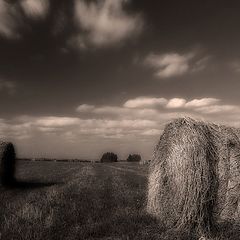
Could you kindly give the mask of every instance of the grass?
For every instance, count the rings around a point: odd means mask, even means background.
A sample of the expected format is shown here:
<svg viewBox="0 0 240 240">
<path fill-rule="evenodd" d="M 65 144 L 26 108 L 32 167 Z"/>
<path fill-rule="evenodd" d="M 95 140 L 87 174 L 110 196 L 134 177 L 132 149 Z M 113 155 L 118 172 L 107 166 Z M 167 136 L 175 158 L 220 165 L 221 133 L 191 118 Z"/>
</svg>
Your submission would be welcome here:
<svg viewBox="0 0 240 240">
<path fill-rule="evenodd" d="M 136 163 L 109 163 L 105 164 L 54 162 L 28 162 L 22 161 L 18 164 L 17 171 L 17 178 L 19 181 L 18 187 L 11 189 L 5 189 L 0 186 L 0 240 L 25 239 L 34 240 L 47 239 L 49 240 L 54 239 L 58 240 L 65 239 L 104 239 L 108 240 L 113 239 L 117 240 L 124 239 L 195 239 L 194 237 L 168 231 L 157 221 L 146 214 L 145 209 L 147 185 L 147 166 Z M 239 239 L 239 233 L 233 227 L 225 226 L 220 231 L 222 237 L 217 239 Z"/>
</svg>

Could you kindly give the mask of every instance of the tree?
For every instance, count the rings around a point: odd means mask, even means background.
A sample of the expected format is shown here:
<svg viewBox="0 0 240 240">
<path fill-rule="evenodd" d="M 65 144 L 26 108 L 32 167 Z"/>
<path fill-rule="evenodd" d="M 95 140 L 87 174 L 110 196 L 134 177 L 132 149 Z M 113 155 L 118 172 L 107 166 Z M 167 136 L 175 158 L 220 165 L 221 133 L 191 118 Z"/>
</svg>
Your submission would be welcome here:
<svg viewBox="0 0 240 240">
<path fill-rule="evenodd" d="M 115 154 L 111 152 L 107 152 L 103 154 L 101 159 L 100 162 L 117 162 L 118 158 L 117 154 Z"/>
<path fill-rule="evenodd" d="M 140 162 L 141 160 L 141 156 L 138 154 L 129 154 L 128 158 L 127 159 L 128 162 Z"/>
</svg>

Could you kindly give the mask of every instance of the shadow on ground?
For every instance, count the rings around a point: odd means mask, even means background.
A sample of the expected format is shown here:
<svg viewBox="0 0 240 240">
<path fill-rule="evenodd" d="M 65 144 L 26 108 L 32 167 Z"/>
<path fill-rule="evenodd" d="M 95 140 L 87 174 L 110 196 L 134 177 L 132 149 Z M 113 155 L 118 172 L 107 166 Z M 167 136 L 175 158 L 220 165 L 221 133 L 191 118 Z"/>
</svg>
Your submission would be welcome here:
<svg viewBox="0 0 240 240">
<path fill-rule="evenodd" d="M 20 180 L 16 180 L 10 184 L 5 186 L 6 188 L 15 189 L 34 189 L 48 187 L 52 186 L 57 185 L 63 184 L 63 182 L 40 182 L 35 180 L 25 181 Z"/>
</svg>

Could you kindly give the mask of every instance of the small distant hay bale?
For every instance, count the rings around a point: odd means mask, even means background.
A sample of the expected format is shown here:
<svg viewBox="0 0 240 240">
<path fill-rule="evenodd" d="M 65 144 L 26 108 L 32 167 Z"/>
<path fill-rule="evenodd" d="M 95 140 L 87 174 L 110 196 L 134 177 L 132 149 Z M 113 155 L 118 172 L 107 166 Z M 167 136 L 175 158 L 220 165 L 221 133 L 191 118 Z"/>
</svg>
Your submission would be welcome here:
<svg viewBox="0 0 240 240">
<path fill-rule="evenodd" d="M 150 161 L 152 160 L 148 159 L 143 159 L 138 163 L 141 165 L 146 165 L 150 164 Z"/>
<path fill-rule="evenodd" d="M 15 181 L 14 175 L 15 173 L 15 160 L 16 162 L 15 150 L 13 144 L 9 142 L 0 142 L 0 163 L 1 161 L 0 168 L 0 174 L 1 184 L 4 185 L 10 185 L 14 183 Z"/>
<path fill-rule="evenodd" d="M 170 228 L 181 230 L 194 230 L 199 234 L 204 235 L 212 232 L 219 220 L 230 220 L 232 221 L 240 219 L 240 144 L 239 139 L 232 128 L 216 125 L 194 120 L 189 118 L 182 118 L 169 123 L 162 134 L 154 152 L 154 157 L 150 164 L 150 169 L 148 189 L 148 199 L 147 208 L 148 212 L 156 217 L 164 223 Z"/>
<path fill-rule="evenodd" d="M 140 162 L 141 160 L 141 156 L 138 154 L 129 154 L 128 158 L 127 159 L 128 162 Z"/>
<path fill-rule="evenodd" d="M 100 161 L 101 162 L 116 162 L 118 161 L 118 157 L 117 154 L 115 154 L 111 152 L 106 152 L 108 153 L 104 153 L 101 158 Z"/>
</svg>

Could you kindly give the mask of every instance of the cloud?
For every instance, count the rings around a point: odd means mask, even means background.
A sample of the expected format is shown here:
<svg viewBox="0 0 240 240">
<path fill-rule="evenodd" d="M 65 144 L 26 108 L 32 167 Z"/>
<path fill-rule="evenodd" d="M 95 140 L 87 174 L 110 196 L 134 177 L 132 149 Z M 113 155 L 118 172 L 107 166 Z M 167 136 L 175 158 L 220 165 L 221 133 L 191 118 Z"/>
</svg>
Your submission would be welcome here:
<svg viewBox="0 0 240 240">
<path fill-rule="evenodd" d="M 0 131 L 1 135 L 10 138 L 19 139 L 35 137 L 40 136 L 40 135 L 45 136 L 52 135 L 61 137 L 68 136 L 69 139 L 79 138 L 82 136 L 89 137 L 93 136 L 98 137 L 105 137 L 109 136 L 112 138 L 116 135 L 118 139 L 121 135 L 123 137 L 131 135 L 135 136 L 143 134 L 147 130 L 155 129 L 159 126 L 155 121 L 151 120 L 143 119 L 127 119 L 123 120 L 119 119 L 115 120 L 111 119 L 96 119 L 92 118 L 88 119 L 84 119 L 75 117 L 68 117 L 46 116 L 35 117 L 31 116 L 21 116 L 11 120 L 0 119 Z"/>
<path fill-rule="evenodd" d="M 23 27 L 26 27 L 26 24 L 23 12 L 24 12 L 26 16 L 32 19 L 40 19 L 45 18 L 48 12 L 49 8 L 49 1 L 47 0 L 28 0 L 14 1 L 10 1 L 0 0 L 0 35 L 5 38 L 10 39 L 17 39 L 21 38 L 21 34 L 20 32 Z"/>
<path fill-rule="evenodd" d="M 101 106 L 99 107 L 95 107 L 95 110 L 94 108 L 93 113 L 100 114 L 106 114 L 121 115 L 126 115 L 128 111 L 129 110 L 118 106 Z"/>
<path fill-rule="evenodd" d="M 181 98 L 172 98 L 174 99 L 170 99 L 167 104 L 166 107 L 167 108 L 181 108 L 185 107 L 187 101 L 185 99 Z"/>
<path fill-rule="evenodd" d="M 16 89 L 16 85 L 15 82 L 9 81 L 4 80 L 0 79 L 0 91 L 4 91 L 11 95 L 15 93 Z"/>
<path fill-rule="evenodd" d="M 155 105 L 159 101 L 149 101 L 150 97 L 147 102 L 130 102 L 131 98 L 120 106 L 95 106 L 86 104 L 82 104 L 76 111 L 80 110 L 80 114 L 88 114 L 83 117 L 55 116 L 41 116 L 37 117 L 31 116 L 20 116 L 16 118 L 8 120 L 0 119 L 0 135 L 8 138 L 19 139 L 43 138 L 52 137 L 66 141 L 79 141 L 79 139 L 83 139 L 95 142 L 100 139 L 118 139 L 127 140 L 132 139 L 139 140 L 157 138 L 163 129 L 165 124 L 171 120 L 179 117 L 188 116 L 199 119 L 222 123 L 229 125 L 239 126 L 240 118 L 240 107 L 236 105 L 225 104 L 219 99 L 211 98 L 193 99 L 189 101 L 183 98 L 179 98 L 165 99 L 165 104 Z M 127 102 L 134 103 L 130 108 L 124 104 Z M 135 99 L 143 99 L 148 97 L 139 97 Z M 163 98 L 151 98 L 154 100 Z"/>
<path fill-rule="evenodd" d="M 20 23 L 21 23 L 21 18 L 20 18 L 17 4 L 13 3 L 2 0 L 0 0 L 0 35 L 3 37 L 10 39 L 18 39 L 20 36 L 18 32 L 18 28 Z"/>
<path fill-rule="evenodd" d="M 49 9 L 49 1 L 47 0 L 22 0 L 20 4 L 25 14 L 29 17 L 33 19 L 42 19 L 46 17 L 48 13 Z"/>
<path fill-rule="evenodd" d="M 79 124 L 79 120 L 78 118 L 64 117 L 43 117 L 38 119 L 37 118 L 34 122 L 34 125 L 44 127 L 52 127 L 56 128 L 61 127 L 70 126 Z"/>
<path fill-rule="evenodd" d="M 180 76 L 189 72 L 193 72 L 201 70 L 205 68 L 206 64 L 210 57 L 208 56 L 202 57 L 204 58 L 199 58 L 198 53 L 198 51 L 194 51 L 183 54 L 174 53 L 160 54 L 152 54 L 148 55 L 145 59 L 145 65 L 146 65 L 156 70 L 155 75 L 160 78 L 168 78 L 173 77 Z"/>
<path fill-rule="evenodd" d="M 85 112 L 90 112 L 95 109 L 95 106 L 86 104 L 81 104 L 83 105 L 79 105 L 76 109 L 76 111 L 81 113 L 82 111 L 82 113 Z"/>
<path fill-rule="evenodd" d="M 147 130 L 143 132 L 142 131 L 142 135 L 149 136 L 156 136 L 154 135 L 159 136 L 160 136 L 161 130 L 157 129 L 151 129 Z"/>
<path fill-rule="evenodd" d="M 209 55 L 204 57 L 196 61 L 192 67 L 192 72 L 197 72 L 202 70 L 206 68 L 206 67 L 209 62 L 209 60 L 213 57 Z"/>
<path fill-rule="evenodd" d="M 0 119 L 0 129 L 1 139 L 3 140 L 16 139 L 18 140 L 25 139 L 29 138 L 29 129 L 30 125 L 27 123 L 17 122 L 13 121 L 8 121 L 4 119 Z"/>
<path fill-rule="evenodd" d="M 226 104 L 218 105 L 222 101 L 219 99 L 213 98 L 209 98 L 195 99 L 188 101 L 186 99 L 182 98 L 172 98 L 174 99 L 169 99 L 167 105 L 166 103 L 166 108 L 169 109 L 178 109 L 183 111 L 196 112 L 194 113 L 200 112 L 200 113 L 209 115 L 210 114 L 216 114 L 220 113 L 224 114 L 229 112 L 233 114 L 240 113 L 240 107 L 236 105 L 232 105 Z"/>
<path fill-rule="evenodd" d="M 240 113 L 240 106 L 231 104 L 225 104 L 222 100 L 215 98 L 208 97 L 204 98 L 187 100 L 184 98 L 173 98 L 171 99 L 152 97 L 141 96 L 136 98 L 130 99 L 124 102 L 122 106 L 96 106 L 84 104 L 80 105 L 80 113 L 88 113 L 87 117 L 123 120 L 133 120 L 138 119 L 145 120 L 149 120 L 158 122 L 160 127 L 162 125 L 161 123 L 178 117 L 189 116 L 204 120 L 205 119 L 213 120 L 217 122 L 226 123 L 236 122 L 236 115 Z M 222 119 L 218 119 L 220 114 L 223 114 Z"/>
<path fill-rule="evenodd" d="M 174 98 L 170 99 L 153 97 L 146 97 L 143 96 L 127 100 L 123 105 L 123 107 L 128 108 L 154 108 L 158 107 L 175 108 L 194 108 L 207 106 L 217 104 L 220 100 L 221 99 L 212 98 L 208 98 L 194 99 L 190 101 L 187 102 L 187 100 L 183 98 Z"/>
<path fill-rule="evenodd" d="M 124 103 L 124 107 L 131 108 L 141 108 L 161 106 L 165 105 L 167 102 L 168 101 L 164 98 L 159 98 L 143 97 L 139 97 L 134 99 L 129 100 Z"/>
<path fill-rule="evenodd" d="M 219 102 L 221 100 L 214 98 L 203 98 L 201 99 L 195 99 L 190 101 L 185 104 L 185 107 L 190 108 L 203 107 L 215 104 Z"/>
<path fill-rule="evenodd" d="M 73 44 L 80 48 L 85 48 L 89 44 L 98 47 L 113 45 L 121 42 L 126 39 L 131 37 L 139 33 L 142 27 L 142 18 L 138 15 L 131 15 L 126 13 L 123 8 L 125 4 L 129 2 L 128 0 L 105 0 L 88 3 L 82 0 L 75 0 L 75 17 L 76 23 L 79 28 L 81 32 L 78 34 L 71 40 Z"/>
<path fill-rule="evenodd" d="M 118 119 L 152 119 L 157 118 L 155 117 L 159 115 L 159 113 L 156 109 L 146 108 L 135 108 L 135 109 L 118 106 L 103 106 L 99 107 L 96 107 L 92 112 L 92 113 L 97 115 L 98 116 L 102 116 L 102 115 Z"/>
<path fill-rule="evenodd" d="M 103 118 L 126 119 L 147 119 L 152 120 L 161 119 L 163 120 L 172 119 L 179 116 L 190 115 L 195 116 L 212 115 L 221 113 L 223 114 L 229 112 L 232 114 L 235 112 L 239 112 L 239 106 L 227 104 L 223 104 L 220 99 L 212 98 L 203 98 L 197 99 L 187 100 L 183 98 L 174 98 L 168 99 L 161 97 L 151 97 L 141 96 L 136 98 L 130 99 L 124 102 L 122 106 L 98 106 L 83 104 L 77 107 L 76 111 L 83 114 L 91 114 L 98 118 L 105 117 Z M 223 105 L 219 105 L 220 103 Z"/>
<path fill-rule="evenodd" d="M 75 24 L 75 26 L 70 26 L 70 30 L 67 42 L 67 46 L 72 46 L 81 49 L 86 49 L 90 47 L 107 47 L 124 42 L 124 40 L 132 38 L 142 31 L 143 20 L 140 14 L 135 14 L 129 13 L 124 9 L 130 0 L 99 0 L 93 1 L 77 0 L 73 0 L 74 4 L 71 11 L 74 18 L 68 17 L 68 7 L 70 3 L 59 3 L 57 7 L 52 10 L 54 10 L 50 25 L 52 34 L 56 36 L 64 31 L 67 25 L 71 24 Z M 34 29 L 30 26 L 37 21 L 45 20 L 50 12 L 50 5 L 51 1 L 47 0 L 22 0 L 16 1 L 0 0 L 0 36 L 9 39 L 17 39 L 21 38 L 23 33 L 22 30 L 32 30 Z"/>
<path fill-rule="evenodd" d="M 190 67 L 188 61 L 194 56 L 190 55 L 192 54 L 180 55 L 176 53 L 170 53 L 168 54 L 158 55 L 154 54 L 150 54 L 145 60 L 146 64 L 156 69 L 157 71 L 155 75 L 161 78 L 167 78 L 181 75 L 185 73 L 189 70 Z"/>
<path fill-rule="evenodd" d="M 213 105 L 211 106 L 206 106 L 198 108 L 195 110 L 206 114 L 226 113 L 231 113 L 235 115 L 236 114 L 240 114 L 240 107 L 236 105 Z"/>
<path fill-rule="evenodd" d="M 205 120 L 221 124 L 231 125 L 236 127 L 240 127 L 240 106 L 227 103 L 219 99 L 209 97 L 198 99 L 192 99 L 188 101 L 184 98 L 177 98 L 167 99 L 159 97 L 142 97 L 140 96 L 133 99 L 129 99 L 120 105 L 114 106 L 96 106 L 88 104 L 81 104 L 76 110 L 80 116 L 20 116 L 10 119 L 0 119 L 0 135 L 7 140 L 13 140 L 13 142 L 17 142 L 17 146 L 25 146 L 28 152 L 31 145 L 31 151 L 38 149 L 38 153 L 48 152 L 51 156 L 54 151 L 63 154 L 67 152 L 72 152 L 85 153 L 89 158 L 93 153 L 92 148 L 96 151 L 108 151 L 110 147 L 116 146 L 115 150 L 124 153 L 134 148 L 139 151 L 146 151 L 150 154 L 155 142 L 156 142 L 164 128 L 165 124 L 176 118 L 188 116 L 196 119 Z M 155 99 L 165 99 L 164 104 Z M 137 99 L 147 99 L 147 101 L 133 101 Z M 129 108 L 127 103 L 131 103 Z"/>
</svg>

